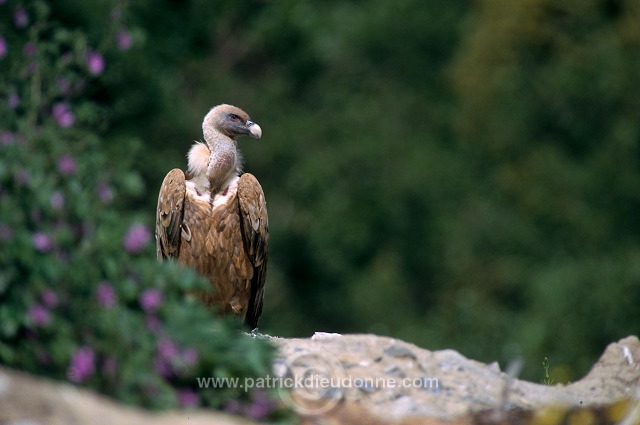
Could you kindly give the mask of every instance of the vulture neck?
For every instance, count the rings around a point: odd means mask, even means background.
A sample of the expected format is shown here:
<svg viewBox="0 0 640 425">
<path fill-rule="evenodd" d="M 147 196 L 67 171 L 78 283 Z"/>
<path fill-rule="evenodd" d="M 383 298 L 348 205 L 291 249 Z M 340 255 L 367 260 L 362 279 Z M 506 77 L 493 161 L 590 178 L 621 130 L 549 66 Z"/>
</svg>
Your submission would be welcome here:
<svg viewBox="0 0 640 425">
<path fill-rule="evenodd" d="M 241 159 L 234 139 L 218 133 L 215 137 L 205 139 L 210 152 L 206 174 L 209 184 L 210 192 L 212 199 L 216 194 L 225 190 L 230 184 L 232 180 L 240 174 L 241 170 Z"/>
</svg>

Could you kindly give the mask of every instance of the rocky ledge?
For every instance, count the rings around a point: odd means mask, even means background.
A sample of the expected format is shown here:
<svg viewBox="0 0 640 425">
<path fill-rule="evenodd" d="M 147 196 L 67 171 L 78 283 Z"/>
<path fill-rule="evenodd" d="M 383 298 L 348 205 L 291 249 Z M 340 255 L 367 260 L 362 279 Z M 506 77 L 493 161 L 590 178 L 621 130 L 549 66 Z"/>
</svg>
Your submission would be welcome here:
<svg viewBox="0 0 640 425">
<path fill-rule="evenodd" d="M 314 422 L 313 417 L 341 417 L 340 409 L 344 409 L 340 422 L 347 422 L 353 411 L 367 412 L 379 423 L 422 423 L 417 419 L 429 419 L 428 423 L 471 420 L 475 422 L 520 422 L 509 418 L 519 418 L 524 422 L 535 412 L 548 412 L 551 408 L 560 419 L 562 412 L 596 412 L 607 407 L 614 409 L 610 415 L 620 419 L 634 413 L 636 423 L 640 424 L 640 344 L 637 336 L 630 336 L 609 345 L 585 377 L 568 385 L 544 385 L 516 379 L 515 374 L 502 372 L 497 363 L 486 364 L 468 359 L 453 350 L 430 351 L 396 339 L 371 335 L 346 335 L 318 333 L 308 339 L 274 339 L 279 346 L 281 355 L 276 361 L 275 371 L 284 377 L 304 377 L 293 390 L 289 403 L 303 416 Z M 593 413 L 593 421 L 570 423 L 594 424 L 599 416 Z"/>
<path fill-rule="evenodd" d="M 280 347 L 280 355 L 275 359 L 274 374 L 284 403 L 297 412 L 304 424 L 489 424 L 508 423 L 559 424 L 563 423 L 593 425 L 600 423 L 631 425 L 640 425 L 640 342 L 636 336 L 631 336 L 609 345 L 587 376 L 571 384 L 550 386 L 518 380 L 513 374 L 503 372 L 496 363 L 486 364 L 467 359 L 454 350 L 429 351 L 396 339 L 371 335 L 345 335 L 318 333 L 307 339 L 269 338 Z M 167 424 L 250 424 L 247 420 L 218 412 L 202 410 L 191 410 L 154 413 L 118 404 L 106 398 L 65 383 L 57 383 L 0 367 L 0 421 L 4 424 L 138 424 L 142 423 Z"/>
</svg>

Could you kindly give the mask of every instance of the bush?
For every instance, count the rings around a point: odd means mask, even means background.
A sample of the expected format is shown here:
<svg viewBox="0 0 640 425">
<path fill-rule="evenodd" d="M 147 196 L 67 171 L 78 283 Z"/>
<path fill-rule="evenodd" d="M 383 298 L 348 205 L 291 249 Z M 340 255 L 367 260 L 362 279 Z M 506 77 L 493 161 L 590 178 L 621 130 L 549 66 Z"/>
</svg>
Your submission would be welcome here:
<svg viewBox="0 0 640 425">
<path fill-rule="evenodd" d="M 205 280 L 173 263 L 158 263 L 154 258 L 152 230 L 153 211 L 137 212 L 128 208 L 148 192 L 135 168 L 143 159 L 136 151 L 137 140 L 118 141 L 132 148 L 127 155 L 110 156 L 99 131 L 107 128 L 110 110 L 87 96 L 110 73 L 106 57 L 126 53 L 131 41 L 122 30 L 111 31 L 117 36 L 93 45 L 82 31 L 64 28 L 52 19 L 46 2 L 1 4 L 0 41 L 0 83 L 2 127 L 0 148 L 0 361 L 8 366 L 80 384 L 113 396 L 124 402 L 153 407 L 192 406 L 222 406 L 230 400 L 248 398 L 241 388 L 199 390 L 196 376 L 259 377 L 269 372 L 274 348 L 264 341 L 241 334 L 238 321 L 214 318 L 190 292 L 209 286 Z M 269 414 L 270 401 L 253 394 L 249 412 L 254 418 Z"/>
</svg>

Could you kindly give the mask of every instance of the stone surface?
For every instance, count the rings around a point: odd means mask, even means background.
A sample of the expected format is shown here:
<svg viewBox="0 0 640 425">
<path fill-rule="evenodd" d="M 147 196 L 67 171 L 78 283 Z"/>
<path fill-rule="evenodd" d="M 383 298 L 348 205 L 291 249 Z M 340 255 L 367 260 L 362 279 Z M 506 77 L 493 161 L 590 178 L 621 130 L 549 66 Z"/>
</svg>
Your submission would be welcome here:
<svg viewBox="0 0 640 425">
<path fill-rule="evenodd" d="M 321 338 L 297 339 L 272 338 L 280 347 L 279 369 L 294 375 L 329 377 L 337 378 L 329 384 L 339 386 L 340 403 L 357 404 L 378 417 L 393 420 L 409 417 L 419 417 L 446 420 L 484 411 L 532 410 L 551 405 L 563 405 L 569 407 L 582 407 L 606 405 L 623 398 L 640 399 L 640 342 L 637 337 L 631 336 L 609 345 L 587 376 L 569 385 L 548 386 L 516 379 L 501 371 L 496 362 L 488 365 L 466 358 L 454 350 L 430 351 L 396 339 L 371 335 L 353 335 L 323 334 Z M 293 405 L 303 414 L 322 413 L 322 403 L 336 409 L 336 390 L 329 397 L 303 383 L 303 388 L 295 388 L 300 406 Z"/>
<path fill-rule="evenodd" d="M 107 398 L 69 384 L 56 382 L 0 367 L 0 423 L 7 425 L 136 425 L 144 424 L 165 425 L 250 425 L 255 423 L 245 419 L 214 411 L 192 410 L 153 412 L 138 408 L 118 404 Z"/>
</svg>

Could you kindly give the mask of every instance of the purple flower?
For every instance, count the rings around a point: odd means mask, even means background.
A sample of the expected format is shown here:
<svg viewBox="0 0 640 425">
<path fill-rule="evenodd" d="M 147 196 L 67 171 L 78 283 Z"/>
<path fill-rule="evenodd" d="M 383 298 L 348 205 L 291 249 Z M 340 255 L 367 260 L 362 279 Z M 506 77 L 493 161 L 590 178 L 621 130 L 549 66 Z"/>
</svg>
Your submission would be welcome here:
<svg viewBox="0 0 640 425">
<path fill-rule="evenodd" d="M 156 355 L 153 360 L 153 364 L 154 368 L 159 375 L 166 378 L 172 376 L 172 368 L 168 360 L 164 359 L 161 355 Z"/>
<path fill-rule="evenodd" d="M 27 26 L 29 22 L 29 18 L 27 14 L 26 9 L 23 7 L 18 7 L 14 12 L 13 16 L 14 24 L 17 28 L 21 29 L 26 27 Z"/>
<path fill-rule="evenodd" d="M 195 348 L 188 348 L 184 349 L 182 353 L 182 359 L 184 363 L 188 366 L 195 364 L 198 361 L 199 357 L 197 350 L 193 349 Z"/>
<path fill-rule="evenodd" d="M 0 36 L 0 59 L 4 58 L 7 54 L 8 53 L 8 49 L 6 41 L 4 38 L 5 37 Z"/>
<path fill-rule="evenodd" d="M 38 232 L 32 235 L 32 242 L 35 248 L 39 251 L 44 253 L 49 252 L 53 248 L 53 244 L 51 238 L 46 234 L 42 232 Z"/>
<path fill-rule="evenodd" d="M 179 389 L 176 393 L 178 400 L 181 406 L 186 407 L 196 407 L 199 403 L 199 397 L 197 393 L 192 390 L 188 389 Z"/>
<path fill-rule="evenodd" d="M 40 326 L 41 325 L 45 325 L 49 323 L 51 318 L 48 310 L 43 306 L 39 304 L 35 304 L 30 308 L 28 312 L 30 320 L 36 325 Z"/>
<path fill-rule="evenodd" d="M 100 199 L 103 203 L 107 205 L 111 203 L 112 202 L 114 197 L 113 192 L 109 186 L 104 182 L 100 182 L 97 187 L 98 194 Z"/>
<path fill-rule="evenodd" d="M 76 165 L 75 161 L 72 156 L 67 155 L 63 155 L 58 158 L 57 166 L 58 164 L 58 170 L 64 175 L 70 176 L 74 173 L 76 169 Z"/>
<path fill-rule="evenodd" d="M 128 253 L 135 254 L 139 253 L 148 243 L 150 241 L 151 235 L 150 231 L 147 226 L 140 224 L 134 224 L 129 227 L 127 232 L 124 237 L 123 242 L 124 248 Z"/>
<path fill-rule="evenodd" d="M 59 304 L 59 300 L 57 294 L 52 290 L 46 290 L 42 293 L 41 298 L 43 303 L 46 307 L 53 308 L 55 307 Z"/>
<path fill-rule="evenodd" d="M 13 133 L 9 132 L 4 132 L 0 134 L 0 144 L 4 146 L 8 146 L 12 144 L 13 144 L 14 138 L 14 137 Z"/>
<path fill-rule="evenodd" d="M 131 36 L 129 32 L 122 28 L 117 31 L 116 38 L 117 44 L 120 50 L 125 51 L 131 48 L 132 44 L 132 40 Z"/>
<path fill-rule="evenodd" d="M 71 362 L 67 371 L 67 376 L 70 381 L 77 383 L 83 382 L 93 374 L 95 370 L 95 353 L 93 349 L 87 346 L 83 346 L 76 350 L 72 357 Z"/>
<path fill-rule="evenodd" d="M 56 210 L 60 210 L 64 207 L 65 201 L 64 195 L 59 191 L 55 191 L 51 194 L 50 199 L 50 204 L 52 208 Z"/>
<path fill-rule="evenodd" d="M 249 417 L 255 420 L 260 420 L 265 418 L 269 413 L 271 409 L 271 403 L 268 398 L 265 392 L 261 391 L 257 391 L 252 394 L 252 403 L 247 406 L 245 410 L 245 414 Z"/>
<path fill-rule="evenodd" d="M 97 286 L 96 291 L 96 297 L 99 304 L 103 307 L 109 309 L 115 305 L 117 301 L 117 296 L 113 287 L 109 282 L 103 281 Z"/>
<path fill-rule="evenodd" d="M 163 338 L 158 341 L 157 348 L 159 356 L 163 359 L 170 361 L 174 359 L 178 354 L 178 349 L 174 342 L 167 338 Z"/>
<path fill-rule="evenodd" d="M 75 117 L 68 104 L 63 102 L 59 102 L 54 105 L 52 110 L 52 114 L 54 118 L 60 127 L 67 128 L 73 125 L 75 121 Z"/>
<path fill-rule="evenodd" d="M 90 75 L 97 75 L 101 74 L 104 70 L 105 66 L 105 62 L 104 58 L 101 54 L 89 49 L 86 53 L 85 57 Z"/>
<path fill-rule="evenodd" d="M 8 102 L 7 102 L 10 109 L 14 109 L 18 107 L 20 105 L 21 101 L 20 97 L 15 93 L 12 93 L 8 98 Z"/>
<path fill-rule="evenodd" d="M 142 308 L 146 312 L 153 312 L 162 304 L 163 298 L 162 292 L 157 289 L 148 289 L 142 292 L 139 298 L 139 302 Z"/>
<path fill-rule="evenodd" d="M 36 44 L 32 42 L 27 42 L 29 43 L 26 43 L 23 49 L 23 54 L 28 57 L 34 56 L 37 50 L 37 48 Z"/>
</svg>

